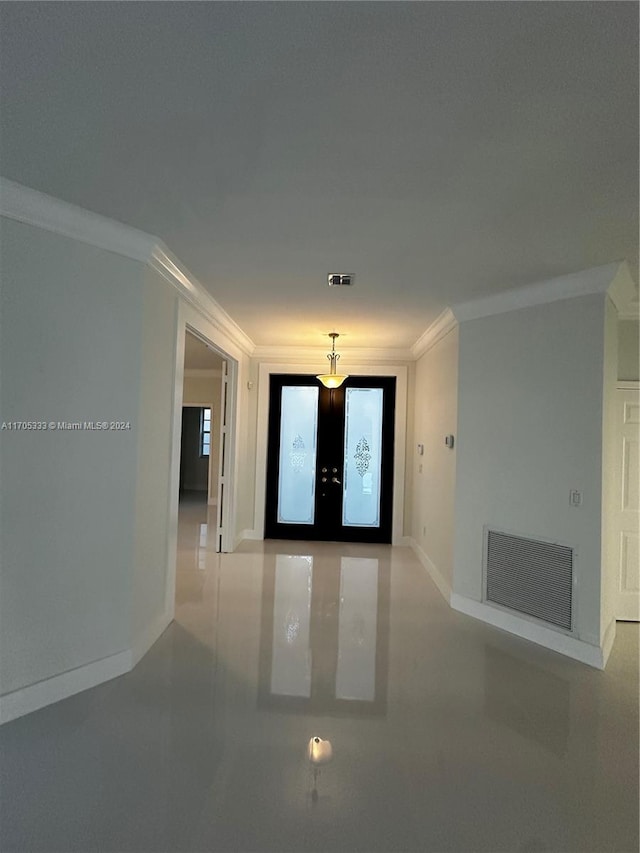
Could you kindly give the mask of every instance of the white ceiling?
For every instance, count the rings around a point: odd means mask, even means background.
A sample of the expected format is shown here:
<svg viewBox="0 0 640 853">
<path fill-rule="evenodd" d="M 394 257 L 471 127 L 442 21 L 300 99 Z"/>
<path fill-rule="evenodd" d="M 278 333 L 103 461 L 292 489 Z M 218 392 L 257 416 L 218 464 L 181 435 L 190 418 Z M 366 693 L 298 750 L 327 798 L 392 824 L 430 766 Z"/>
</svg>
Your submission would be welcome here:
<svg viewBox="0 0 640 853">
<path fill-rule="evenodd" d="M 630 2 L 330 2 L 124 3 L 1 3 L 1 173 L 6 177 L 159 236 L 257 344 L 326 344 L 326 332 L 337 329 L 345 346 L 410 346 L 446 306 L 626 257 L 637 279 L 638 189 L 638 4 Z M 356 273 L 352 290 L 328 289 L 328 272 Z"/>
<path fill-rule="evenodd" d="M 193 335 L 187 331 L 185 338 L 184 370 L 202 369 L 207 370 L 221 370 L 222 366 L 222 359 L 220 355 L 212 350 L 205 344 Z"/>
</svg>

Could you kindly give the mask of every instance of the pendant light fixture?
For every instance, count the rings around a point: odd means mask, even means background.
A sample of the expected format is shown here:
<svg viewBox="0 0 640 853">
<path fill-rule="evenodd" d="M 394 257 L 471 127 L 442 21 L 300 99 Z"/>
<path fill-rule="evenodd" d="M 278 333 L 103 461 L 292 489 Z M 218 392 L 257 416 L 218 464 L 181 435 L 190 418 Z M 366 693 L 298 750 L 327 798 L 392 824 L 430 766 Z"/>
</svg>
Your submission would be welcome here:
<svg viewBox="0 0 640 853">
<path fill-rule="evenodd" d="M 316 377 L 325 387 L 332 389 L 337 388 L 348 378 L 348 374 L 338 374 L 336 371 L 336 365 L 337 361 L 341 356 L 335 352 L 335 340 L 340 334 L 333 332 L 328 334 L 332 341 L 332 351 L 326 355 L 330 362 L 330 372 L 327 374 L 321 374 Z"/>
</svg>

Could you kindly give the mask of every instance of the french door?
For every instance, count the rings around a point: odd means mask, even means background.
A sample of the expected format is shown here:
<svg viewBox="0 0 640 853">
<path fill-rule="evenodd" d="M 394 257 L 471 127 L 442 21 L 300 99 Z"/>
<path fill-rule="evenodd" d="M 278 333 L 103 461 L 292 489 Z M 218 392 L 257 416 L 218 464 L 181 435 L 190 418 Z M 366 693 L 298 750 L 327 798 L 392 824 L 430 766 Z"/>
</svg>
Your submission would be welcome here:
<svg viewBox="0 0 640 853">
<path fill-rule="evenodd" d="M 304 375 L 271 375 L 265 522 L 265 538 L 391 543 L 392 528 L 395 377 L 349 377 L 339 389 L 325 389 L 315 377 Z"/>
</svg>

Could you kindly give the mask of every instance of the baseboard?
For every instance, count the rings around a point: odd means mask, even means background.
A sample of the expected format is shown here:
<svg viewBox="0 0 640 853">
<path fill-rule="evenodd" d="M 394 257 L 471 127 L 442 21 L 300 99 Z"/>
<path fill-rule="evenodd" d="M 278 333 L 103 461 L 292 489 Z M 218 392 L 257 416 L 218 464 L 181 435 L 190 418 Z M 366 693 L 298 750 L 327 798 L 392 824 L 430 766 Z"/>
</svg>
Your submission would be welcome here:
<svg viewBox="0 0 640 853">
<path fill-rule="evenodd" d="M 131 652 L 132 662 L 131 669 L 135 666 L 164 632 L 171 622 L 173 618 L 172 614 L 166 612 L 159 615 L 135 640 Z"/>
<path fill-rule="evenodd" d="M 131 671 L 166 629 L 173 619 L 173 613 L 163 613 L 139 636 L 133 648 L 41 681 L 4 695 L 0 697 L 0 725 L 91 688 Z"/>
<path fill-rule="evenodd" d="M 132 670 L 132 655 L 130 649 L 108 657 L 60 674 L 4 695 L 0 697 L 0 723 L 5 723 L 110 680 Z"/>
<path fill-rule="evenodd" d="M 241 533 L 240 540 L 244 539 L 251 540 L 255 540 L 257 541 L 265 539 L 261 531 L 254 529 L 244 529 Z"/>
<path fill-rule="evenodd" d="M 452 592 L 450 585 L 426 553 L 416 541 L 413 537 L 406 537 L 410 546 L 445 600 L 450 603 Z"/>
<path fill-rule="evenodd" d="M 237 550 L 237 549 L 243 540 L 248 539 L 258 538 L 251 535 L 253 531 L 249 529 L 245 529 L 238 532 L 234 539 L 233 546 L 233 551 Z"/>
<path fill-rule="evenodd" d="M 479 602 L 453 592 L 450 603 L 453 609 L 515 635 L 598 669 L 603 669 L 606 661 L 600 646 L 590 644 L 581 640 L 544 627 L 492 606 L 484 602 Z"/>
</svg>

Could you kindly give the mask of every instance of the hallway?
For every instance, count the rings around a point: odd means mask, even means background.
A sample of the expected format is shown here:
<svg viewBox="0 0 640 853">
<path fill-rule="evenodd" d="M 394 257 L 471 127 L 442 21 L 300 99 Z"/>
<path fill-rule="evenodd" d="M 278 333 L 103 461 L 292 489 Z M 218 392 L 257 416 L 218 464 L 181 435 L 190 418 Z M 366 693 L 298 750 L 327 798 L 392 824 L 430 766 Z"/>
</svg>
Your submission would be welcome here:
<svg viewBox="0 0 640 853">
<path fill-rule="evenodd" d="M 638 625 L 620 624 L 607 670 L 600 672 L 450 610 L 408 548 L 273 541 L 243 543 L 234 554 L 213 554 L 215 508 L 193 501 L 181 505 L 176 619 L 132 673 L 2 726 L 0 730 L 2 799 L 0 849 L 8 851 L 346 851 L 632 851 L 638 848 Z M 334 757 L 314 774 L 305 753 L 310 737 L 331 740 Z"/>
</svg>

